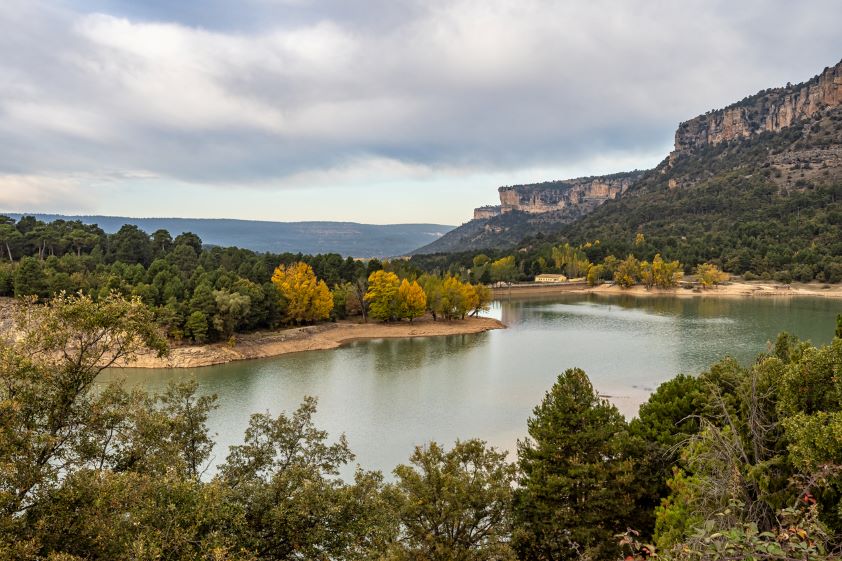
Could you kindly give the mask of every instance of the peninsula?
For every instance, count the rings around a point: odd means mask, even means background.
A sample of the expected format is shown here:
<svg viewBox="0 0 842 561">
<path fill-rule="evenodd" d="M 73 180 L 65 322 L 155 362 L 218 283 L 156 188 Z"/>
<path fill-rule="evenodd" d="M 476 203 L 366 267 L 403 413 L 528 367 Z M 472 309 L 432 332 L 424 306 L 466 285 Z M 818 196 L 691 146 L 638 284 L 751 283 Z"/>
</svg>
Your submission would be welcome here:
<svg viewBox="0 0 842 561">
<path fill-rule="evenodd" d="M 342 321 L 271 331 L 262 331 L 238 335 L 236 344 L 232 346 L 226 343 L 175 346 L 171 348 L 169 356 L 160 358 L 151 353 L 142 355 L 132 362 L 120 364 L 124 368 L 188 368 L 208 366 L 249 359 L 268 358 L 297 352 L 334 349 L 354 341 L 391 338 L 405 338 L 473 334 L 506 327 L 503 323 L 493 318 L 475 317 L 446 321 L 434 321 L 429 316 L 410 322 L 374 322 Z"/>
</svg>

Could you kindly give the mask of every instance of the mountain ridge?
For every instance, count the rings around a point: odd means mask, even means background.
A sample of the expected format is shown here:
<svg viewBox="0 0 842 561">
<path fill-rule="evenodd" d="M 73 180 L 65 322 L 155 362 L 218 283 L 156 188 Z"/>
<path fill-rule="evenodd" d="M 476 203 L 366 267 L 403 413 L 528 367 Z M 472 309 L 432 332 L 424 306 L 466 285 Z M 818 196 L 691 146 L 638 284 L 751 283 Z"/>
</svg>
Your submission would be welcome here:
<svg viewBox="0 0 842 561">
<path fill-rule="evenodd" d="M 639 173 L 634 182 L 616 196 L 577 213 L 553 211 L 542 213 L 497 213 L 494 207 L 483 207 L 475 211 L 475 218 L 428 245 L 414 251 L 413 255 L 516 248 L 524 240 L 548 235 L 584 241 L 585 237 L 578 229 L 580 225 L 592 234 L 609 235 L 611 229 L 606 225 L 596 229 L 587 227 L 600 217 L 611 215 L 623 202 L 660 189 L 678 191 L 690 188 L 749 163 L 755 173 L 759 173 L 779 191 L 785 193 L 842 177 L 842 60 L 804 83 L 763 90 L 725 107 L 679 123 L 675 135 L 675 147 L 657 167 Z M 751 140 L 754 153 L 740 153 L 740 144 Z M 596 177 L 602 179 L 633 173 L 633 171 Z"/>
</svg>

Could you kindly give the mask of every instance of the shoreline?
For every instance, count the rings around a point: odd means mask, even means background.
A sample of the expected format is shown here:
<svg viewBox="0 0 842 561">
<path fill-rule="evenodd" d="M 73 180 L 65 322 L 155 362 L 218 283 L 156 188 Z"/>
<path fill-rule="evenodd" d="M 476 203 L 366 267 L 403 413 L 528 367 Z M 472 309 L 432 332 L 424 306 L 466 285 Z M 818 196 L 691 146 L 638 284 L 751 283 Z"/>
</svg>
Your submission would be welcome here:
<svg viewBox="0 0 842 561">
<path fill-rule="evenodd" d="M 647 288 L 641 285 L 625 288 L 612 284 L 589 286 L 585 283 L 515 285 L 504 288 L 493 288 L 492 293 L 494 299 L 505 299 L 509 297 L 517 297 L 540 296 L 565 293 L 574 294 L 628 295 L 638 297 L 653 297 L 664 296 L 684 298 L 705 297 L 725 298 L 766 297 L 816 297 L 832 299 L 842 299 L 842 284 L 828 285 L 813 283 L 793 283 L 788 285 L 771 281 L 730 281 L 708 289 L 679 287 L 671 289 Z"/>
<path fill-rule="evenodd" d="M 428 317 L 416 319 L 413 323 L 404 322 L 394 323 L 362 323 L 351 321 L 344 321 L 272 331 L 264 331 L 238 335 L 236 345 L 232 347 L 224 342 L 202 345 L 185 345 L 171 347 L 169 356 L 160 358 L 150 354 L 139 354 L 136 360 L 113 366 L 120 369 L 192 368 L 224 364 L 236 361 L 274 357 L 292 353 L 316 350 L 330 350 L 356 341 L 391 338 L 406 338 L 474 334 L 507 327 L 503 323 L 493 318 L 481 317 L 447 321 L 434 321 Z"/>
</svg>

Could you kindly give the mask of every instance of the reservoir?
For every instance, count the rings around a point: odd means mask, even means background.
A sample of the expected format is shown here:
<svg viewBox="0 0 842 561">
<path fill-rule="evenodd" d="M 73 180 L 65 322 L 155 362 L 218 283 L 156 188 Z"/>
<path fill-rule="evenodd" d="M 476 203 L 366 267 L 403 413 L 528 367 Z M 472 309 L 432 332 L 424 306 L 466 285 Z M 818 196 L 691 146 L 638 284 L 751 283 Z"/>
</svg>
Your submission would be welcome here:
<svg viewBox="0 0 842 561">
<path fill-rule="evenodd" d="M 361 341 L 333 350 L 304 352 L 277 357 L 194 369 L 116 370 L 103 373 L 103 380 L 123 378 L 153 391 L 163 391 L 170 379 L 196 378 L 202 394 L 218 394 L 218 405 L 208 423 L 215 440 L 214 463 L 224 461 L 229 445 L 240 443 L 251 413 L 293 411 L 307 394 L 319 398 L 316 425 L 335 439 L 344 432 L 360 466 L 389 473 L 398 463 L 406 463 L 414 447 L 434 439 L 449 447 L 457 439 L 480 438 L 513 454 L 517 439 L 525 437 L 527 418 L 560 373 L 571 366 L 585 369 L 596 389 L 631 419 L 638 407 L 659 384 L 679 373 L 697 374 L 728 354 L 746 365 L 784 330 L 820 345 L 832 340 L 836 315 L 842 312 L 842 300 L 811 298 L 716 298 L 642 297 L 576 294 L 495 301 L 488 315 L 501 319 L 509 328 L 474 335 Z M 343 475 L 353 474 L 353 465 Z"/>
</svg>

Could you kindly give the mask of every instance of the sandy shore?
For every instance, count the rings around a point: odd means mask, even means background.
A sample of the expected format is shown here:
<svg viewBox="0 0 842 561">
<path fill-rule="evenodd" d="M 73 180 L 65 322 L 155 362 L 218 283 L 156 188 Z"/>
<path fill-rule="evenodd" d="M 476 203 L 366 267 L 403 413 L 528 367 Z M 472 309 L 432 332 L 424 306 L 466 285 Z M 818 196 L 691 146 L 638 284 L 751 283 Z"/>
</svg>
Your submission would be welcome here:
<svg viewBox="0 0 842 561">
<path fill-rule="evenodd" d="M 374 322 L 364 324 L 356 322 L 347 321 L 274 331 L 239 335 L 237 343 L 233 348 L 224 343 L 205 345 L 172 347 L 169 357 L 158 358 L 150 354 L 140 356 L 136 361 L 121 366 L 135 368 L 186 368 L 215 365 L 240 360 L 271 357 L 301 351 L 333 349 L 355 340 L 439 336 L 478 333 L 506 327 L 500 321 L 490 318 L 472 318 L 450 321 L 434 321 L 430 318 L 419 318 L 412 323 L 404 322 L 387 324 Z"/>
<path fill-rule="evenodd" d="M 689 297 L 796 297 L 804 296 L 842 299 L 842 284 L 830 285 L 815 283 L 794 283 L 790 285 L 766 281 L 734 281 L 708 289 L 692 288 L 658 289 L 654 288 L 648 289 L 640 285 L 629 288 L 624 288 L 611 284 L 606 284 L 590 287 L 585 284 L 532 285 L 514 286 L 510 289 L 502 288 L 494 290 L 494 297 L 501 300 L 510 297 L 539 296 L 564 293 L 620 294 L 643 297 L 656 296 Z"/>
<path fill-rule="evenodd" d="M 697 288 L 693 289 L 682 288 L 672 289 L 647 289 L 642 286 L 637 286 L 627 289 L 614 285 L 605 285 L 587 288 L 588 292 L 611 294 L 629 294 L 639 296 L 713 297 L 801 297 L 806 296 L 813 297 L 842 298 L 842 285 L 826 285 L 815 283 L 804 284 L 800 283 L 794 283 L 789 285 L 773 282 L 739 281 L 729 283 L 706 289 Z"/>
</svg>

